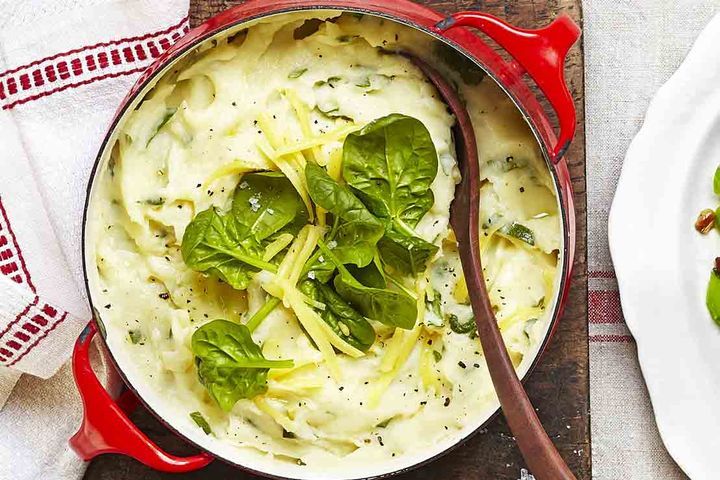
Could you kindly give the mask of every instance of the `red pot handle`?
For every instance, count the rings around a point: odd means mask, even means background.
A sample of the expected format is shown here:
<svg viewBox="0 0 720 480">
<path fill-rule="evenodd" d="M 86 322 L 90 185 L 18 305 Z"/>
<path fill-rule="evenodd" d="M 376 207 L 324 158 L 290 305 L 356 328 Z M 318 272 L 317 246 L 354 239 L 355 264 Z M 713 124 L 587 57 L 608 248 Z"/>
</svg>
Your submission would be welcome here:
<svg viewBox="0 0 720 480">
<path fill-rule="evenodd" d="M 437 31 L 444 32 L 455 27 L 468 26 L 478 29 L 494 40 L 511 55 L 536 83 L 556 112 L 559 122 L 560 132 L 552 152 L 552 159 L 555 164 L 563 157 L 574 135 L 576 126 L 576 117 L 574 103 L 564 79 L 564 63 L 568 51 L 580 36 L 580 28 L 566 15 L 559 16 L 549 25 L 541 29 L 531 30 L 514 27 L 491 15 L 474 11 L 458 12 L 435 25 Z"/>
<path fill-rule="evenodd" d="M 84 416 L 80 430 L 68 441 L 71 447 L 82 460 L 88 461 L 98 455 L 106 453 L 115 453 L 129 456 L 156 470 L 175 473 L 194 471 L 204 467 L 215 459 L 207 453 L 186 457 L 174 456 L 163 451 L 133 424 L 119 405 L 110 396 L 100 383 L 90 365 L 89 350 L 92 339 L 97 332 L 96 324 L 92 321 L 80 335 L 75 345 L 72 364 L 75 381 L 84 405 Z M 120 403 L 126 402 L 129 398 L 121 399 Z"/>
</svg>

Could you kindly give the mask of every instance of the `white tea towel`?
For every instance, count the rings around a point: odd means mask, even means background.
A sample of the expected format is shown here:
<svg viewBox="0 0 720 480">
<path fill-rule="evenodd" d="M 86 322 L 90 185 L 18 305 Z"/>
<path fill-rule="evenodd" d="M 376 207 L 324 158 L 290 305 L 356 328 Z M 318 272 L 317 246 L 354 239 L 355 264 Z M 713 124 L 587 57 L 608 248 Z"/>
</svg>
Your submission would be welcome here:
<svg viewBox="0 0 720 480">
<path fill-rule="evenodd" d="M 76 337 L 90 318 L 84 293 L 81 263 L 81 223 L 86 185 L 99 145 L 116 110 L 140 72 L 187 31 L 188 0 L 0 0 L 0 203 L 0 433 L 0 480 L 70 479 L 80 477 L 86 467 L 68 447 L 67 440 L 80 426 L 82 409 L 67 360 Z M 108 379 L 108 371 L 101 359 L 94 362 L 99 379 Z"/>
<path fill-rule="evenodd" d="M 1 0 L 0 5 L 0 174 L 0 367 L 47 378 L 54 374 L 69 357 L 73 342 L 90 317 L 84 292 L 81 264 L 81 224 L 86 185 L 91 167 L 110 120 L 138 74 L 187 30 L 188 0 L 155 1 L 151 0 Z M 3 369 L 0 373 L 0 406 L 18 375 Z"/>
<path fill-rule="evenodd" d="M 667 453 L 659 436 L 648 395 L 639 368 L 635 345 L 622 316 L 615 276 L 607 244 L 607 228 L 608 214 L 625 154 L 630 143 L 642 124 L 649 102 L 659 88 L 677 69 L 705 24 L 720 10 L 720 0 L 583 0 L 586 95 L 589 308 L 590 352 L 590 388 L 593 478 L 599 480 L 630 478 L 634 480 L 686 478 Z"/>
</svg>

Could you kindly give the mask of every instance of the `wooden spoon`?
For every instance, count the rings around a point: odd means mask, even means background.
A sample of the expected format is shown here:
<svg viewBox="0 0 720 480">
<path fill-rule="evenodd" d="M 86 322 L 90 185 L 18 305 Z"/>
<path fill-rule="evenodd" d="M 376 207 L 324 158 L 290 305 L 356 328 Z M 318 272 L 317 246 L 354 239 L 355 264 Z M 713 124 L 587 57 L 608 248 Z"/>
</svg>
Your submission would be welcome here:
<svg viewBox="0 0 720 480">
<path fill-rule="evenodd" d="M 476 140 L 469 115 L 454 89 L 442 75 L 424 61 L 409 53 L 403 52 L 428 78 L 435 86 L 455 116 L 456 122 L 453 131 L 462 179 L 456 188 L 455 197 L 450 209 L 450 221 L 458 243 L 458 250 L 482 347 L 489 371 L 505 417 L 531 473 L 539 480 L 576 480 L 543 428 L 510 360 L 491 305 L 485 284 L 479 249 L 479 169 Z"/>
</svg>

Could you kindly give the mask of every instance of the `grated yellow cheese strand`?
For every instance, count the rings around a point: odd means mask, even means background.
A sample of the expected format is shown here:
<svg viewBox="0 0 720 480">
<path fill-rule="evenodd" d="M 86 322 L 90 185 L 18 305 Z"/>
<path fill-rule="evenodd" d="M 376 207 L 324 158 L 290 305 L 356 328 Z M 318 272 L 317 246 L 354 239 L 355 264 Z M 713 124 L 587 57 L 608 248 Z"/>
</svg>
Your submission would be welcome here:
<svg viewBox="0 0 720 480">
<path fill-rule="evenodd" d="M 313 341 L 323 356 L 330 372 L 334 379 L 340 380 L 340 373 L 335 352 L 320 322 L 324 323 L 317 313 L 308 306 L 304 302 L 295 289 L 290 289 L 284 292 L 284 297 L 287 301 L 290 307 L 295 313 L 299 321 Z"/>
<path fill-rule="evenodd" d="M 312 137 L 312 131 L 310 121 L 309 110 L 303 101 L 301 101 L 295 90 L 290 89 L 286 89 L 281 92 L 288 100 L 299 122 L 302 132 L 305 137 Z M 317 147 L 313 147 L 309 153 L 310 160 L 323 166 L 328 162 L 321 161 L 324 160 L 323 152 Z"/>
<path fill-rule="evenodd" d="M 368 401 L 370 408 L 376 408 L 382 396 L 399 372 L 402 367 L 409 357 L 416 345 L 422 329 L 422 324 L 417 324 L 405 337 L 402 342 L 394 368 L 389 372 L 383 373 L 375 383 L 369 396 Z"/>
<path fill-rule="evenodd" d="M 323 227 L 312 225 L 307 225 L 302 229 L 306 229 L 308 233 L 304 243 L 294 261 L 288 274 L 289 283 L 293 286 L 297 283 L 306 264 L 316 247 L 319 239 L 320 239 L 323 231 Z"/>
<path fill-rule="evenodd" d="M 299 362 L 295 363 L 294 367 L 289 369 L 270 369 L 268 372 L 268 379 L 277 381 L 281 381 L 285 378 L 292 375 L 305 370 L 308 370 L 317 368 L 317 363 L 312 361 L 307 361 L 303 363 Z"/>
<path fill-rule="evenodd" d="M 302 152 L 308 150 L 333 142 L 338 142 L 344 139 L 348 135 L 361 129 L 361 127 L 354 125 L 346 125 L 325 133 L 305 139 L 299 142 L 281 147 L 276 146 L 275 155 L 279 157 Z"/>
<path fill-rule="evenodd" d="M 306 397 L 314 394 L 324 386 L 318 382 L 314 384 L 310 384 L 294 387 L 289 387 L 283 384 L 269 385 L 267 392 L 264 394 L 266 397 L 285 400 L 291 400 L 296 399 L 299 397 Z"/>
<path fill-rule="evenodd" d="M 292 289 L 296 290 L 294 285 L 291 284 L 287 279 L 276 277 L 273 281 L 264 285 L 263 288 L 270 294 L 279 298 L 283 297 L 285 292 Z M 297 294 L 303 299 L 304 303 L 320 310 L 325 310 L 326 306 L 324 303 L 314 300 L 298 290 Z"/>
<path fill-rule="evenodd" d="M 299 231 L 297 236 L 291 245 L 288 252 L 278 266 L 277 275 L 280 278 L 288 279 L 293 267 L 307 239 L 310 232 L 307 225 Z"/>
<path fill-rule="evenodd" d="M 342 149 L 337 149 L 330 155 L 330 159 L 327 168 L 327 172 L 330 177 L 335 181 L 339 181 L 341 176 L 342 160 Z"/>
<path fill-rule="evenodd" d="M 387 343 L 387 349 L 381 361 L 380 368 L 380 372 L 389 372 L 394 368 L 401 348 L 402 348 L 403 341 L 405 334 L 405 330 L 400 328 L 396 328 L 391 338 Z"/>
<path fill-rule="evenodd" d="M 293 241 L 294 237 L 291 233 L 283 233 L 267 246 L 263 255 L 262 259 L 267 262 L 271 260 L 280 252 L 285 248 Z"/>
<path fill-rule="evenodd" d="M 423 343 L 421 347 L 420 367 L 419 369 L 421 378 L 423 385 L 426 390 L 435 390 L 435 392 L 439 392 L 439 380 L 436 372 L 433 366 L 435 364 L 432 347 L 426 343 Z"/>
<path fill-rule="evenodd" d="M 318 316 L 319 321 L 331 344 L 341 352 L 353 358 L 359 358 L 365 355 L 365 353 L 346 342 L 338 335 L 331 328 L 322 318 Z"/>
<path fill-rule="evenodd" d="M 286 430 L 292 432 L 295 428 L 292 422 L 289 418 L 278 411 L 270 405 L 262 398 L 258 396 L 253 399 L 253 401 L 258 408 L 264 413 L 270 416 L 274 421 L 280 425 Z"/>
<path fill-rule="evenodd" d="M 306 206 L 311 222 L 314 218 L 314 213 L 307 189 L 304 172 L 305 164 L 305 160 L 299 153 L 293 156 L 292 162 L 282 156 L 278 156 L 276 151 L 271 153 L 267 147 L 263 142 L 259 142 L 258 147 L 261 151 L 276 167 L 282 171 L 294 186 Z M 282 140 L 275 130 L 269 117 L 266 113 L 263 112 L 258 115 L 258 123 L 261 129 L 265 134 L 271 147 L 275 150 L 282 144 Z"/>
<path fill-rule="evenodd" d="M 222 166 L 217 169 L 204 181 L 203 186 L 207 187 L 222 177 L 230 175 L 242 174 L 258 170 L 258 168 L 251 165 L 251 163 L 243 160 L 238 160 Z"/>
<path fill-rule="evenodd" d="M 290 89 L 286 89 L 281 92 L 288 100 L 299 122 L 303 135 L 307 138 L 313 136 L 312 131 L 309 110 L 306 104 L 301 101 L 295 90 Z M 309 160 L 323 166 L 327 165 L 329 159 L 327 154 L 318 146 L 313 147 L 303 153 L 307 155 Z M 318 220 L 318 225 L 323 227 L 326 226 L 326 210 L 319 206 L 316 206 L 316 212 Z"/>
</svg>

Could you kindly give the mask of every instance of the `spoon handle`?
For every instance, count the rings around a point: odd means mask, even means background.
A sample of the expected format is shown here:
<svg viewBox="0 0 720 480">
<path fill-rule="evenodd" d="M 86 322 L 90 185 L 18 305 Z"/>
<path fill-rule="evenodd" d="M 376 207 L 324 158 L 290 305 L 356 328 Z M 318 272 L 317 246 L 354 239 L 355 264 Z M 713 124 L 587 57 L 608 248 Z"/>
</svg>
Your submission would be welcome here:
<svg viewBox="0 0 720 480">
<path fill-rule="evenodd" d="M 530 470 L 538 480 L 575 480 L 575 477 L 560 455 L 545 431 L 517 375 L 509 357 L 489 301 L 484 280 L 478 273 L 483 270 L 464 266 L 467 261 L 475 261 L 469 258 L 462 261 L 469 290 L 475 293 L 470 296 L 480 339 L 490 374 L 507 422 L 516 439 L 519 448 Z M 460 247 L 461 252 L 479 252 L 477 245 L 466 249 Z M 476 260 L 479 266 L 479 253 Z M 464 257 L 473 257 L 471 254 Z"/>
</svg>

